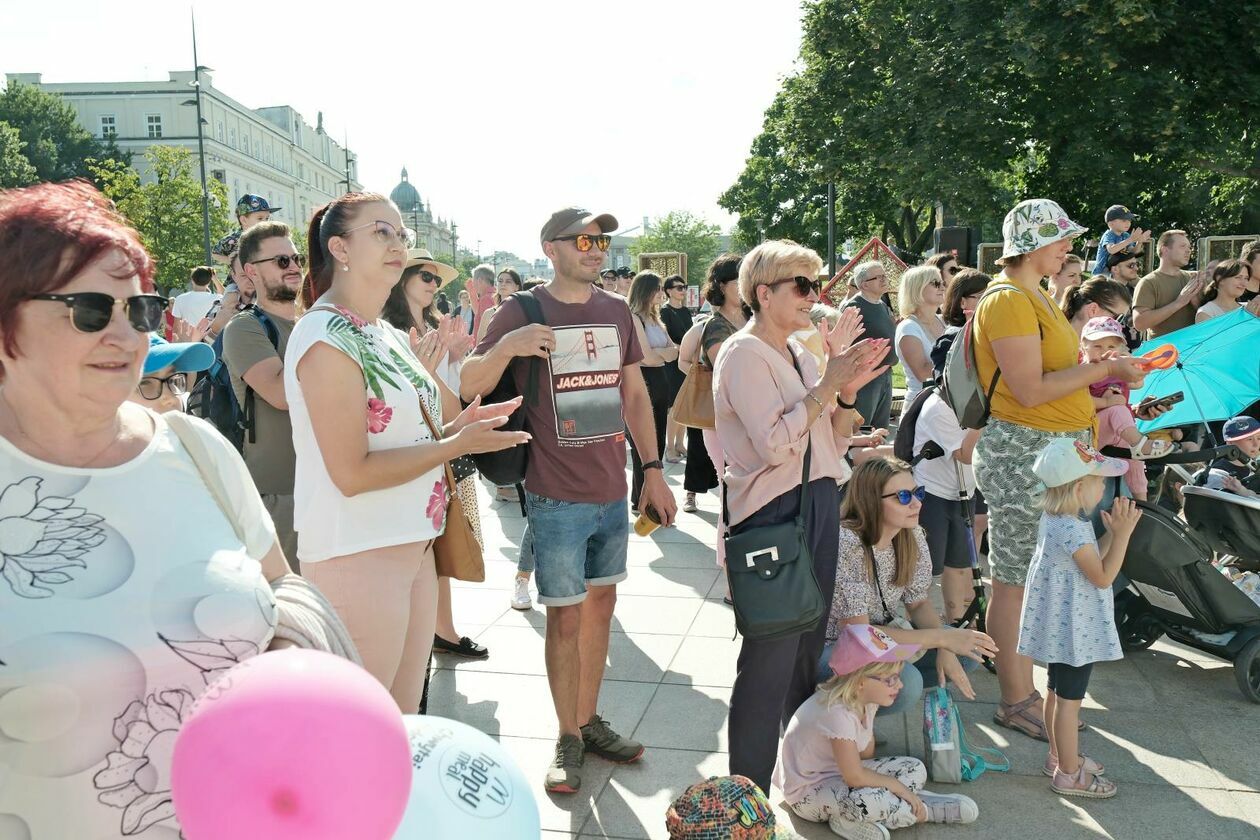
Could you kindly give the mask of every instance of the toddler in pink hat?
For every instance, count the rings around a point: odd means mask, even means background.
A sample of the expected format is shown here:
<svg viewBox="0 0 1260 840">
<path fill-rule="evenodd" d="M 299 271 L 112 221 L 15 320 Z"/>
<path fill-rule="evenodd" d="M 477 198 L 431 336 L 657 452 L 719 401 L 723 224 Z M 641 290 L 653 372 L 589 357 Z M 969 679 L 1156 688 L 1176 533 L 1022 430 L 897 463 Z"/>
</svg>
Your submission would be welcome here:
<svg viewBox="0 0 1260 840">
<path fill-rule="evenodd" d="M 868 624 L 849 624 L 841 632 L 829 661 L 833 675 L 796 711 L 785 732 L 772 780 L 796 815 L 815 822 L 826 822 L 835 834 L 853 840 L 889 840 L 889 830 L 927 822 L 972 823 L 979 814 L 974 801 L 962 795 L 940 795 L 923 790 L 927 775 L 925 765 L 917 758 L 906 756 L 875 758 L 873 724 L 877 707 L 892 705 L 901 688 L 900 672 L 905 662 L 919 652 L 920 645 L 898 643 L 879 628 Z"/>
</svg>

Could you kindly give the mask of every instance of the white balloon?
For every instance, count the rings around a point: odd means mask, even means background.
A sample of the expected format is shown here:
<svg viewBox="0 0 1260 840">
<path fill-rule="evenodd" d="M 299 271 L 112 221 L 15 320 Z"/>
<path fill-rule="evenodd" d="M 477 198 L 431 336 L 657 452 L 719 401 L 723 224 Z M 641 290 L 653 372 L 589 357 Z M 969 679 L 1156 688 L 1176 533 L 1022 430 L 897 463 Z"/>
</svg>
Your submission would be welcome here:
<svg viewBox="0 0 1260 840">
<path fill-rule="evenodd" d="M 498 840 L 537 840 L 541 835 L 539 811 L 530 786 L 517 765 L 500 744 L 480 731 L 460 722 L 435 716 L 405 715 L 404 720 L 412 750 L 413 780 L 409 802 L 394 840 L 445 840 L 449 838 L 494 838 Z"/>
</svg>

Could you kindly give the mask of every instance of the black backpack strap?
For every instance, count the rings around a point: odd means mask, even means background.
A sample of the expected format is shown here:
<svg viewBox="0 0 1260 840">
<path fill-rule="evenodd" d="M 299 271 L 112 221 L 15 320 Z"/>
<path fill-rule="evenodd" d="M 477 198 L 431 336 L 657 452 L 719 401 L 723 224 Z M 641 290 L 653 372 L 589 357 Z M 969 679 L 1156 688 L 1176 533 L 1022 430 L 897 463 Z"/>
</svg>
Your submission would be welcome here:
<svg viewBox="0 0 1260 840">
<path fill-rule="evenodd" d="M 540 304 L 531 290 L 523 290 L 513 294 L 510 298 L 516 300 L 521 307 L 526 317 L 527 324 L 546 324 Z M 524 400 L 525 404 L 532 405 L 537 402 L 537 393 L 539 385 L 541 359 L 535 356 L 530 358 Z"/>
</svg>

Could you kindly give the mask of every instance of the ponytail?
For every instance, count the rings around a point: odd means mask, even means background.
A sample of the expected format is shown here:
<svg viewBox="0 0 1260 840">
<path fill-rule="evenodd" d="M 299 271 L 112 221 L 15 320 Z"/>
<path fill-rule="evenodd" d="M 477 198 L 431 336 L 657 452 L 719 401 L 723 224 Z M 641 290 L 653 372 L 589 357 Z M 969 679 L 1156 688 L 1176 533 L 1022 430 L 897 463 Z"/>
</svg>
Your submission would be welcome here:
<svg viewBox="0 0 1260 840">
<path fill-rule="evenodd" d="M 1120 305 L 1127 309 L 1132 303 L 1132 295 L 1129 289 L 1124 283 L 1108 278 L 1096 276 L 1076 287 L 1070 288 L 1066 294 L 1061 308 L 1066 318 L 1070 321 L 1089 303 L 1094 303 L 1106 308 L 1114 310 Z"/>
<path fill-rule="evenodd" d="M 1072 321 L 1081 308 L 1088 303 L 1081 292 L 1081 286 L 1072 286 L 1068 290 L 1064 297 L 1064 300 L 1061 308 L 1067 320 Z"/>
<path fill-rule="evenodd" d="M 359 205 L 370 203 L 393 203 L 389 198 L 376 193 L 350 192 L 317 209 L 312 217 L 308 230 L 308 267 L 302 287 L 301 298 L 304 310 L 311 308 L 318 299 L 329 290 L 333 282 L 335 263 L 328 249 L 328 241 L 353 226 L 352 221 Z"/>
</svg>

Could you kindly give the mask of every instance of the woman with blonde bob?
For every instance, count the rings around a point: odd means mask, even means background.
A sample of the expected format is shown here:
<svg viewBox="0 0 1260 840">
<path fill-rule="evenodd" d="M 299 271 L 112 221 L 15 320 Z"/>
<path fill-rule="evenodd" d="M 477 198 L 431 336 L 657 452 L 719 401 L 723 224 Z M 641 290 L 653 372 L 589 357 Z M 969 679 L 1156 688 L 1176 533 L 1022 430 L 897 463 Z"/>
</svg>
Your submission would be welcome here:
<svg viewBox="0 0 1260 840">
<path fill-rule="evenodd" d="M 919 516 L 925 489 L 917 485 L 909 465 L 893 458 L 876 457 L 858 467 L 850 480 L 840 512 L 837 570 L 831 611 L 826 630 L 827 643 L 820 665 L 824 672 L 835 641 L 843 635 L 847 625 L 873 624 L 899 642 L 916 645 L 928 651 L 914 666 L 907 662 L 902 674 L 904 688 L 895 702 L 880 710 L 886 713 L 905 711 L 918 703 L 924 687 L 953 682 L 968 700 L 975 696 L 960 657 L 971 667 L 997 652 L 991 638 L 977 631 L 943 626 L 940 617 L 927 598 L 932 579 L 931 561 L 923 531 L 919 528 Z"/>
<path fill-rule="evenodd" d="M 741 262 L 738 277 L 740 295 L 753 313 L 748 324 L 723 343 L 716 359 L 714 378 L 715 427 L 724 460 L 724 500 L 730 533 L 793 521 L 799 512 L 805 520 L 815 576 L 824 594 L 830 593 L 834 582 L 840 484 L 850 475 L 843 456 L 853 424 L 853 405 L 858 388 L 887 370 L 878 363 L 889 346 L 887 341 L 852 342 L 862 330 L 857 310 L 847 310 L 833 327 L 819 323 L 827 358 L 824 369 L 791 334 L 811 327 L 810 311 L 819 298 L 821 258 L 813 251 L 788 241 L 768 241 L 753 249 Z M 730 773 L 746 775 L 766 790 L 776 756 L 780 729 L 813 691 L 824 628 L 822 622 L 802 635 L 772 640 L 743 640 L 730 705 Z M 807 449 L 810 453 L 808 507 L 801 511 L 802 471 Z"/>
<path fill-rule="evenodd" d="M 938 313 L 944 300 L 946 284 L 939 270 L 929 265 L 911 268 L 901 278 L 898 295 L 898 309 L 902 319 L 895 331 L 895 348 L 902 365 L 906 382 L 905 406 L 909 404 L 923 387 L 923 383 L 933 378 L 934 372 L 930 354 L 935 342 L 944 333 L 946 326 Z"/>
</svg>

